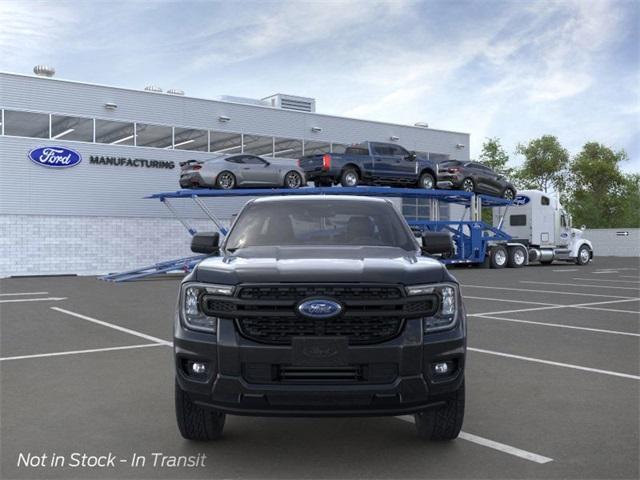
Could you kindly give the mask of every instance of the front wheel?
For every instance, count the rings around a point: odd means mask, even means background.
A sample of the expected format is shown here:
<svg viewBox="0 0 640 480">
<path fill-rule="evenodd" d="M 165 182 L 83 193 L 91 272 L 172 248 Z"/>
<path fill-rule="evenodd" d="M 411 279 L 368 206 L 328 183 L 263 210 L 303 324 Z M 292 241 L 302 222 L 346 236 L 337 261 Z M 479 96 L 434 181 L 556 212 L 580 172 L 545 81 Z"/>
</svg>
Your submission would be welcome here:
<svg viewBox="0 0 640 480">
<path fill-rule="evenodd" d="M 224 413 L 218 412 L 211 410 L 205 409 L 197 405 L 189 398 L 188 393 L 181 389 L 176 379 L 175 386 L 175 409 L 177 422 L 179 430 L 183 438 L 190 440 L 205 441 L 217 439 L 221 437 L 224 427 L 226 417 Z"/>
<path fill-rule="evenodd" d="M 352 168 L 346 168 L 342 173 L 341 177 L 340 182 L 343 187 L 353 187 L 357 186 L 359 182 L 359 178 L 358 174 L 356 170 Z"/>
<path fill-rule="evenodd" d="M 429 173 L 423 173 L 420 177 L 418 184 L 418 187 L 424 189 L 434 189 L 435 187 L 435 180 L 433 175 Z"/>
<path fill-rule="evenodd" d="M 222 171 L 218 176 L 216 180 L 216 186 L 221 189 L 233 189 L 236 184 L 236 178 L 231 172 L 227 171 Z"/>
<path fill-rule="evenodd" d="M 284 184 L 286 188 L 292 189 L 296 189 L 301 187 L 303 183 L 302 175 L 296 171 L 289 171 L 285 176 Z"/>
<path fill-rule="evenodd" d="M 457 391 L 451 394 L 444 406 L 428 410 L 415 414 L 415 423 L 419 437 L 426 440 L 447 441 L 457 438 L 461 430 L 464 417 L 465 403 L 465 388 L 464 381 Z"/>
<path fill-rule="evenodd" d="M 584 265 L 588 264 L 591 258 L 591 253 L 589 247 L 585 245 L 582 245 L 579 249 L 578 254 L 576 260 L 576 264 L 579 265 Z"/>
</svg>

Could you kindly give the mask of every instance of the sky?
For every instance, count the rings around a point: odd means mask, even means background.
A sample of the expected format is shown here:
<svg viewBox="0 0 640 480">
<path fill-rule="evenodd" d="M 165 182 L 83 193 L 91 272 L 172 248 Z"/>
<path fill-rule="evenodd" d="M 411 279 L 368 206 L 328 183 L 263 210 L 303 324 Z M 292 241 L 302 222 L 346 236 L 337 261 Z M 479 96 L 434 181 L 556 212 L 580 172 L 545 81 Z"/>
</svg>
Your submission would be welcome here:
<svg viewBox="0 0 640 480">
<path fill-rule="evenodd" d="M 0 71 L 29 74 L 36 63 L 55 66 L 59 78 L 139 89 L 150 84 L 184 90 L 188 96 L 211 98 L 226 95 L 262 98 L 277 92 L 316 98 L 319 113 L 405 124 L 425 121 L 432 128 L 471 133 L 471 157 L 478 157 L 484 139 L 498 136 L 516 165 L 523 159 L 515 154 L 516 145 L 545 134 L 555 135 L 573 156 L 586 141 L 596 141 L 627 153 L 630 159 L 621 166 L 625 171 L 640 172 L 640 0 L 492 1 L 332 0 L 316 1 L 130 1 L 0 0 Z"/>
</svg>

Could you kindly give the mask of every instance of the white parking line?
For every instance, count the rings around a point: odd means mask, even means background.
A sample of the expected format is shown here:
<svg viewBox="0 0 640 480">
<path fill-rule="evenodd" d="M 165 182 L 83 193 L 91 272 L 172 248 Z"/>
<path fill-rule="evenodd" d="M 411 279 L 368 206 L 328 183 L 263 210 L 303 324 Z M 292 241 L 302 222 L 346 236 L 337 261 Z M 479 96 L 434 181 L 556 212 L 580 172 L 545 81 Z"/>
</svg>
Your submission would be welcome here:
<svg viewBox="0 0 640 480">
<path fill-rule="evenodd" d="M 469 317 L 483 318 L 487 319 L 511 322 L 553 327 L 571 329 L 593 332 L 629 336 L 640 337 L 640 334 L 636 333 L 593 328 L 575 326 L 571 325 L 551 323 L 509 318 L 503 318 L 489 315 L 479 314 L 470 314 Z"/>
<path fill-rule="evenodd" d="M 633 276 L 623 275 L 618 276 L 621 278 L 632 278 L 636 279 L 639 278 L 637 275 Z"/>
<path fill-rule="evenodd" d="M 472 434 L 463 431 L 462 430 L 457 438 L 464 440 L 505 453 L 530 461 L 541 464 L 549 463 L 554 459 L 547 457 L 530 452 L 505 444 Z M 415 421 L 413 416 L 406 415 L 397 417 L 395 418 L 411 423 Z"/>
<path fill-rule="evenodd" d="M 515 291 L 530 293 L 542 293 L 564 295 L 580 296 L 613 298 L 624 299 L 630 299 L 634 300 L 638 297 L 621 296 L 617 295 L 610 295 L 590 293 L 566 292 L 551 290 L 526 289 L 522 288 L 503 287 L 480 285 L 463 284 L 462 287 L 469 288 L 492 289 L 496 290 Z"/>
<path fill-rule="evenodd" d="M 571 279 L 575 280 L 592 281 L 602 282 L 623 283 L 633 283 L 640 284 L 640 281 L 622 280 L 602 279 L 603 278 L 594 279 L 588 278 L 574 277 Z"/>
<path fill-rule="evenodd" d="M 578 271 L 581 269 L 554 269 L 553 272 L 571 272 Z"/>
<path fill-rule="evenodd" d="M 107 327 L 145 339 L 154 342 L 168 346 L 173 346 L 172 342 L 168 341 L 130 329 L 106 322 L 61 308 L 55 307 L 49 307 L 53 310 L 72 316 Z"/>
<path fill-rule="evenodd" d="M 603 374 L 613 376 L 632 379 L 636 380 L 640 380 L 640 376 L 612 371 L 605 370 L 564 363 L 529 357 L 505 353 L 470 347 L 467 347 L 467 350 L 475 352 L 515 359 L 561 367 L 595 373 Z"/>
<path fill-rule="evenodd" d="M 633 298 L 631 299 L 627 299 L 585 303 L 565 305 L 555 304 L 547 304 L 547 306 L 541 307 L 517 309 L 475 313 L 475 315 L 490 315 L 514 313 L 528 312 L 566 308 L 574 308 L 596 310 L 611 312 L 627 313 L 637 315 L 638 312 L 627 310 L 621 310 L 595 307 L 595 305 L 603 305 L 615 303 L 620 303 L 636 301 L 640 300 L 640 298 Z"/>
<path fill-rule="evenodd" d="M 33 298 L 25 299 L 27 298 L 15 299 L 6 299 L 0 300 L 0 303 L 19 303 L 26 302 L 49 301 L 58 301 L 65 300 L 68 298 L 66 297 L 47 297 L 45 298 Z"/>
<path fill-rule="evenodd" d="M 81 350 L 57 352 L 49 353 L 17 356 L 5 357 L 0 358 L 0 361 L 7 361 L 28 359 L 59 356 L 83 354 L 90 353 L 122 350 L 152 347 L 163 346 L 165 345 L 158 343 L 151 343 L 149 344 L 131 345 L 127 346 L 111 347 Z"/>
<path fill-rule="evenodd" d="M 537 302 L 518 300 L 514 300 L 502 298 L 498 298 L 480 297 L 470 296 L 465 294 L 463 297 L 464 300 L 468 299 L 481 300 L 493 301 L 498 302 L 515 303 L 536 305 L 551 306 L 560 306 L 562 305 L 550 303 Z"/>
<path fill-rule="evenodd" d="M 17 293 L 0 293 L 0 296 L 16 296 L 35 295 L 47 295 L 50 293 L 48 292 L 21 292 Z"/>
<path fill-rule="evenodd" d="M 587 284 L 565 283 L 544 282 L 540 281 L 522 281 L 521 279 L 520 283 L 531 284 L 552 285 L 565 286 L 569 286 L 595 288 L 604 288 L 630 290 L 639 291 L 640 287 L 623 287 L 615 285 L 593 285 Z"/>
</svg>

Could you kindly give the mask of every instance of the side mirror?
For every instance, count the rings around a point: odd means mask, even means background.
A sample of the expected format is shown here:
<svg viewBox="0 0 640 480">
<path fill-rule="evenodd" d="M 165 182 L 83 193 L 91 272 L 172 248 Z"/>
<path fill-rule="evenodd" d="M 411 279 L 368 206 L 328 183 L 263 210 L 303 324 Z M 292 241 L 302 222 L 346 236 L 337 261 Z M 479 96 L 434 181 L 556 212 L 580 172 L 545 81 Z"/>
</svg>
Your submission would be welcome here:
<svg viewBox="0 0 640 480">
<path fill-rule="evenodd" d="M 410 161 L 415 161 L 417 157 L 415 151 L 411 151 L 408 156 L 407 159 Z"/>
<path fill-rule="evenodd" d="M 428 231 L 424 231 L 421 236 L 422 240 L 422 249 L 423 254 L 432 255 L 440 255 L 445 258 L 452 257 L 455 253 L 454 243 L 449 233 L 445 231 L 436 232 Z"/>
<path fill-rule="evenodd" d="M 219 250 L 219 246 L 220 234 L 217 232 L 206 232 L 204 233 L 199 233 L 195 234 L 192 238 L 191 245 L 191 251 L 195 253 L 210 254 L 217 253 Z"/>
</svg>

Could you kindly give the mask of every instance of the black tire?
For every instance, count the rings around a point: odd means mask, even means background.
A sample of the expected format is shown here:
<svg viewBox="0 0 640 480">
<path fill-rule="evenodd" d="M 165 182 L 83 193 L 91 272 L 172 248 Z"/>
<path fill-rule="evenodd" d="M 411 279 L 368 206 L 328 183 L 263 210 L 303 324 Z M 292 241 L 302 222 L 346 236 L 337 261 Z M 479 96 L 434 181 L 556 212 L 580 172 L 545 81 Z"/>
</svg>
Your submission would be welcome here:
<svg viewBox="0 0 640 480">
<path fill-rule="evenodd" d="M 431 409 L 415 414 L 415 423 L 417 431 L 419 437 L 426 440 L 443 441 L 448 441 L 457 438 L 461 430 L 464 417 L 465 403 L 465 387 L 463 382 L 459 389 L 451 395 L 444 406 L 437 408 Z"/>
<path fill-rule="evenodd" d="M 467 192 L 475 192 L 475 183 L 472 178 L 467 177 L 462 181 L 460 189 Z"/>
<path fill-rule="evenodd" d="M 491 248 L 490 261 L 490 267 L 494 269 L 504 268 L 507 264 L 508 258 L 508 253 L 506 248 L 502 245 L 496 245 Z"/>
<path fill-rule="evenodd" d="M 186 392 L 181 389 L 177 381 L 175 383 L 175 410 L 178 427 L 181 434 L 186 440 L 207 441 L 217 439 L 221 437 L 224 427 L 226 417 L 224 413 L 218 412 L 211 410 L 205 409 L 193 403 Z"/>
<path fill-rule="evenodd" d="M 591 251 L 587 245 L 583 245 L 578 249 L 578 254 L 576 258 L 576 264 L 579 265 L 585 265 L 589 263 L 591 259 Z"/>
<path fill-rule="evenodd" d="M 236 184 L 236 178 L 234 174 L 228 171 L 224 171 L 217 175 L 216 182 L 216 187 L 220 189 L 231 189 L 235 188 Z"/>
<path fill-rule="evenodd" d="M 358 185 L 360 180 L 358 173 L 354 168 L 349 167 L 349 168 L 344 169 L 341 175 L 340 182 L 343 187 L 354 187 Z"/>
<path fill-rule="evenodd" d="M 293 170 L 286 173 L 284 177 L 284 187 L 291 189 L 297 189 L 303 186 L 303 179 L 299 172 Z"/>
<path fill-rule="evenodd" d="M 418 183 L 418 188 L 427 189 L 435 189 L 436 187 L 436 182 L 434 177 L 431 173 L 425 172 L 420 177 Z"/>
<path fill-rule="evenodd" d="M 504 199 L 512 201 L 515 199 L 515 192 L 511 187 L 510 189 L 509 187 L 504 190 L 503 195 L 502 195 Z"/>
<path fill-rule="evenodd" d="M 520 268 L 526 265 L 527 261 L 528 253 L 523 247 L 515 246 L 513 247 L 508 247 L 508 255 L 507 266 L 510 268 Z"/>
</svg>

